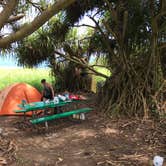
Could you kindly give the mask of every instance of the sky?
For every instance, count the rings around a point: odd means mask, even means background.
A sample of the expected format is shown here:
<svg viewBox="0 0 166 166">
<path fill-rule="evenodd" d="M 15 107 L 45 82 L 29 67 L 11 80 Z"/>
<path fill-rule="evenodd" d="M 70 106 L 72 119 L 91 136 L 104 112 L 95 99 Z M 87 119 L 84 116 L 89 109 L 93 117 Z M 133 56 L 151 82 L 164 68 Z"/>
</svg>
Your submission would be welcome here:
<svg viewBox="0 0 166 166">
<path fill-rule="evenodd" d="M 0 54 L 0 68 L 14 68 L 21 67 L 17 65 L 17 61 L 15 57 L 14 59 L 14 55 L 10 56 L 8 53 L 6 56 L 1 56 Z M 84 16 L 80 21 L 78 24 L 80 25 L 85 24 L 92 25 L 93 27 L 94 23 L 88 16 Z M 84 34 L 86 31 L 86 27 L 79 27 L 78 31 L 80 35 L 81 34 Z M 10 30 L 9 30 L 5 28 L 4 31 L 5 33 L 9 33 Z M 46 65 L 43 65 L 44 68 Z M 42 67 L 41 65 L 40 67 Z"/>
<path fill-rule="evenodd" d="M 80 25 L 84 24 L 88 25 L 95 26 L 94 22 L 87 16 L 84 16 L 83 19 L 82 18 L 78 24 Z M 85 27 L 79 27 L 79 34 L 84 34 L 86 30 L 87 27 L 83 26 Z"/>
<path fill-rule="evenodd" d="M 17 64 L 17 62 L 14 57 L 7 55 L 8 56 L 3 57 L 5 56 L 0 56 L 0 68 L 11 68 L 18 67 Z"/>
</svg>

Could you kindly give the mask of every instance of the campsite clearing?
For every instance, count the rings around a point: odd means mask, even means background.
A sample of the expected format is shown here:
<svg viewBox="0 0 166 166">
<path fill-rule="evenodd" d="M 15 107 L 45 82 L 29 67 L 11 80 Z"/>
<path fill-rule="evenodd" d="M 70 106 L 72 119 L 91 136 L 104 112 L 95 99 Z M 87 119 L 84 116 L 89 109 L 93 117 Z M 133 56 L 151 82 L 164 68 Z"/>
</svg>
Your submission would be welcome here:
<svg viewBox="0 0 166 166">
<path fill-rule="evenodd" d="M 49 123 L 49 130 L 46 132 L 43 124 L 40 124 L 38 128 L 35 128 L 29 123 L 22 122 L 23 118 L 19 116 L 15 117 L 0 117 L 0 125 L 3 131 L 4 135 L 3 139 L 11 141 L 14 146 L 13 151 L 3 156 L 7 159 L 8 165 L 21 166 L 21 165 L 34 166 L 40 165 L 61 166 L 71 166 L 105 166 L 118 165 L 122 166 L 129 165 L 148 166 L 152 162 L 152 158 L 157 154 L 166 157 L 166 144 L 165 129 L 166 121 L 156 122 L 149 120 L 146 121 L 134 119 L 116 120 L 110 120 L 98 112 L 94 111 L 88 113 L 85 121 L 73 120 L 66 118 L 53 121 Z M 85 106 L 94 107 L 94 103 L 90 102 Z"/>
</svg>

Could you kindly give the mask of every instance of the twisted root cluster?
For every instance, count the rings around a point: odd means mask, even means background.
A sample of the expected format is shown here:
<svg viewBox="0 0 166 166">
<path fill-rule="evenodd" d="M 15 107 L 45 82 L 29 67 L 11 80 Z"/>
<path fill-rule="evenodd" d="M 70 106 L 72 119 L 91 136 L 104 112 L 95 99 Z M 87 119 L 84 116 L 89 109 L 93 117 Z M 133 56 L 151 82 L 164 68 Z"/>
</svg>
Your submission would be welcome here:
<svg viewBox="0 0 166 166">
<path fill-rule="evenodd" d="M 136 116 L 143 117 L 147 118 L 151 113 L 155 111 L 157 112 L 159 108 L 159 104 L 163 109 L 163 101 L 164 103 L 165 99 L 164 97 L 160 97 L 158 96 L 163 96 L 164 92 L 161 86 L 164 87 L 165 83 L 165 81 L 162 85 L 162 79 L 159 79 L 162 77 L 155 78 L 156 74 L 154 68 L 150 68 L 146 67 L 148 65 L 141 65 L 141 63 L 139 67 L 138 64 L 136 67 L 132 68 L 122 68 L 124 67 L 119 68 L 118 72 L 112 74 L 112 75 L 106 82 L 99 94 L 100 102 L 100 109 L 105 111 L 107 113 L 112 116 L 123 116 L 123 115 L 131 117 L 132 116 Z M 165 110 L 166 108 L 166 107 L 164 107 Z M 162 102 L 162 107 L 161 105 Z"/>
</svg>

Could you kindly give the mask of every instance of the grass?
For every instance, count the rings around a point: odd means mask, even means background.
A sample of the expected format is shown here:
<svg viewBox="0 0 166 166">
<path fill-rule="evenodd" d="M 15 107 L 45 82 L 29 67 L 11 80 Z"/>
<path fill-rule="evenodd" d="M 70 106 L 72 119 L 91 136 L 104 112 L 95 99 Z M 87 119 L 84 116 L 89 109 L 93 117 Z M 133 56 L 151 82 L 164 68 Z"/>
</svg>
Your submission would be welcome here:
<svg viewBox="0 0 166 166">
<path fill-rule="evenodd" d="M 0 90 L 14 83 L 18 83 L 22 82 L 27 83 L 35 87 L 39 90 L 41 90 L 41 85 L 40 83 L 41 79 L 45 78 L 48 82 L 52 83 L 53 81 L 53 79 L 50 74 L 50 70 L 48 69 L 21 69 L 23 68 L 18 69 L 14 69 L 0 68 Z"/>
<path fill-rule="evenodd" d="M 48 69 L 22 69 L 24 68 L 17 69 L 0 68 L 0 90 L 1 90 L 6 87 L 14 83 L 20 83 L 22 82 L 27 83 L 35 87 L 36 87 L 40 92 L 42 88 L 40 83 L 41 79 L 45 78 L 48 82 L 53 83 L 54 78 L 50 76 L 50 70 Z M 110 73 L 107 69 L 98 67 L 98 68 L 95 69 L 102 73 L 106 75 L 110 75 Z M 95 76 L 95 81 L 98 82 L 103 81 L 106 79 L 98 76 Z"/>
<path fill-rule="evenodd" d="M 102 67 L 98 67 L 94 69 L 98 70 L 97 71 L 108 76 L 112 75 L 111 74 L 109 70 L 105 68 Z M 95 81 L 98 82 L 105 81 L 105 78 L 99 76 L 95 76 Z"/>
</svg>

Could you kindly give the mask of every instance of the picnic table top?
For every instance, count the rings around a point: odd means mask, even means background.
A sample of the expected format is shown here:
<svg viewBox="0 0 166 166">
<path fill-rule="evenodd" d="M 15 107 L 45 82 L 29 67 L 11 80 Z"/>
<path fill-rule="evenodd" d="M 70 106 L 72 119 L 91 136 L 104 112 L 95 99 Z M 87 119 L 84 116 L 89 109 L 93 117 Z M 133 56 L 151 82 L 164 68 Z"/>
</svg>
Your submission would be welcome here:
<svg viewBox="0 0 166 166">
<path fill-rule="evenodd" d="M 50 103 L 40 102 L 36 102 L 25 104 L 24 106 L 20 105 L 17 105 L 22 109 L 24 110 L 17 110 L 14 112 L 19 113 L 33 111 L 38 110 L 42 110 L 46 108 L 52 108 L 66 105 L 67 104 L 75 102 L 79 102 L 83 100 L 68 100 L 66 101 L 60 101 L 59 103 L 55 103 L 52 101 L 48 102 Z"/>
</svg>

